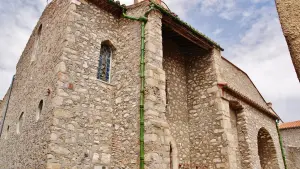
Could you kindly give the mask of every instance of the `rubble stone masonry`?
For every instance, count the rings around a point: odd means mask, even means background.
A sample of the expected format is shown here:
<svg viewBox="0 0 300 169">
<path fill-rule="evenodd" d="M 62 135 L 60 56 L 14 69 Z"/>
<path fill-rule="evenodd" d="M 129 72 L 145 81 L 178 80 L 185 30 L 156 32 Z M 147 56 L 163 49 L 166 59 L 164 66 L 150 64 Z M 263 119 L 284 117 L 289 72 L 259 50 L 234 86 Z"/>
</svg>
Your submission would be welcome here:
<svg viewBox="0 0 300 169">
<path fill-rule="evenodd" d="M 163 45 L 164 49 L 164 58 L 163 65 L 166 72 L 166 79 L 167 101 L 167 107 L 166 116 L 171 128 L 171 133 L 174 138 L 177 145 L 178 153 L 179 163 L 182 164 L 190 163 L 190 150 L 189 127 L 189 113 L 187 105 L 187 82 L 186 65 L 185 58 L 180 52 L 178 46 L 171 41 L 165 40 Z"/>
<path fill-rule="evenodd" d="M 280 131 L 283 142 L 285 152 L 286 156 L 287 167 L 290 168 L 300 169 L 300 128 L 293 128 L 289 129 L 281 129 Z"/>
<path fill-rule="evenodd" d="M 60 58 L 62 54 L 62 48 L 58 46 L 64 45 L 67 13 L 69 6 L 67 1 L 58 0 L 48 5 L 43 13 L 32 34 L 18 63 L 7 115 L 4 125 L 3 132 L 0 141 L 0 168 L 6 169 L 25 168 L 46 168 L 47 156 L 49 152 L 48 145 L 50 136 L 50 132 L 49 128 L 52 126 L 54 109 L 53 100 L 56 95 L 56 82 L 58 78 L 54 72 L 56 66 L 60 62 Z M 43 99 L 43 106 L 39 110 L 39 104 Z M 7 96 L 4 101 L 5 105 L 7 101 Z"/>
<path fill-rule="evenodd" d="M 0 169 L 35 168 L 60 169 L 64 168 L 79 169 L 138 169 L 140 161 L 140 89 L 141 22 L 130 20 L 117 16 L 87 0 L 53 0 L 47 7 L 32 34 L 17 66 L 17 71 L 3 132 L 0 139 Z M 153 10 L 149 14 L 145 29 L 145 133 L 144 137 L 145 147 L 145 169 L 184 169 L 191 168 L 216 169 L 261 168 L 270 163 L 272 169 L 283 168 L 275 120 L 244 101 L 239 97 L 222 89 L 218 83 L 227 82 L 263 107 L 268 108 L 265 102 L 249 78 L 238 69 L 222 59 L 220 50 L 212 46 L 207 49 L 195 47 L 199 51 L 185 56 L 186 51 L 174 40 L 165 38 L 162 31 L 164 14 L 158 10 Z M 97 75 L 101 45 L 106 43 L 112 50 L 110 80 L 106 82 L 97 79 Z M 149 9 L 149 2 L 145 1 L 128 7 L 127 13 L 129 16 L 140 17 Z M 236 110 L 230 103 L 238 102 L 244 110 Z M 1 111 L 5 110 L 6 96 L 1 103 Z"/>
<path fill-rule="evenodd" d="M 285 36 L 289 49 L 296 72 L 298 76 L 299 81 L 300 79 L 300 13 L 299 15 L 300 9 L 300 4 L 298 0 L 276 0 L 277 12 L 278 10 L 279 17 L 281 24 L 284 36 Z"/>
<path fill-rule="evenodd" d="M 230 106 L 230 102 L 238 102 L 242 106 L 243 110 L 232 110 L 235 112 L 237 119 L 236 123 L 238 139 L 233 139 L 230 137 L 229 144 L 230 145 L 239 145 L 229 148 L 232 150 L 235 150 L 230 153 L 235 152 L 238 147 L 240 154 L 236 152 L 237 158 L 240 158 L 240 165 L 244 168 L 260 168 L 263 163 L 266 161 L 271 168 L 283 168 L 283 162 L 279 142 L 278 133 L 277 133 L 275 120 L 260 111 L 256 108 L 248 104 L 235 94 L 225 91 L 224 90 L 223 96 L 224 104 L 227 108 L 231 109 L 234 108 Z M 220 81 L 224 82 L 228 82 L 233 86 L 239 88 L 241 93 L 245 93 L 245 95 L 255 101 L 263 107 L 266 107 L 266 104 L 263 100 L 258 92 L 254 91 L 255 86 L 249 80 L 244 73 L 236 67 L 231 64 L 226 60 L 220 58 L 219 63 L 221 62 L 222 67 L 220 69 L 221 77 Z M 240 86 L 237 86 L 237 84 L 244 84 L 244 89 L 240 89 Z M 264 149 L 264 145 L 270 146 Z M 234 75 L 240 78 L 233 78 Z M 260 157 L 259 153 L 264 154 Z M 227 121 L 235 122 L 229 119 Z M 244 90 L 246 89 L 253 89 L 251 90 Z M 229 74 L 231 71 L 233 74 Z M 249 83 L 245 83 L 246 80 Z M 231 125 L 229 123 L 227 126 Z M 268 144 L 264 143 L 268 142 Z"/>
</svg>

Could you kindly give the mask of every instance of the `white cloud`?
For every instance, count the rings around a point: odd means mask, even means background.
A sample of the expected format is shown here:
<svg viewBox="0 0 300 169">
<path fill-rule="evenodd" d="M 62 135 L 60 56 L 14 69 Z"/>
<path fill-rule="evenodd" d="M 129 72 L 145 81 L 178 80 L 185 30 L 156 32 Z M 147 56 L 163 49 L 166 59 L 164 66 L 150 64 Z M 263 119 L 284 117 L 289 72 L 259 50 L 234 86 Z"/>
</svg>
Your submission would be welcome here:
<svg viewBox="0 0 300 169">
<path fill-rule="evenodd" d="M 210 15 L 219 15 L 221 18 L 229 20 L 233 19 L 240 11 L 239 10 L 237 7 L 236 2 L 235 0 L 201 0 L 203 1 L 199 1 L 200 7 L 200 9 L 203 14 Z"/>
<path fill-rule="evenodd" d="M 255 3 L 261 3 L 274 1 L 272 0 L 250 0 Z"/>
<path fill-rule="evenodd" d="M 257 16 L 255 21 L 241 37 L 240 42 L 228 48 L 226 54 L 233 57 L 231 60 L 241 68 L 247 72 L 254 82 L 260 91 L 265 97 L 267 101 L 269 101 L 279 104 L 274 106 L 280 115 L 286 120 L 293 120 L 294 117 L 300 119 L 300 114 L 295 114 L 296 110 L 289 109 L 284 101 L 288 99 L 296 100 L 300 101 L 300 86 L 297 80 L 296 76 L 290 57 L 287 45 L 283 36 L 279 21 L 275 12 L 277 11 L 270 12 L 268 8 L 264 8 Z M 292 115 L 294 111 L 294 115 Z"/>
<path fill-rule="evenodd" d="M 181 17 L 185 19 L 187 17 L 187 13 L 191 11 L 194 11 L 202 15 L 210 16 L 211 15 L 217 15 L 222 18 L 225 19 L 230 20 L 232 19 L 240 13 L 240 11 L 237 7 L 236 4 L 236 0 L 191 0 L 187 1 L 181 0 L 165 0 L 164 2 L 167 4 L 170 9 Z"/>
<path fill-rule="evenodd" d="M 187 16 L 187 12 L 188 12 L 196 6 L 199 1 L 197 0 L 192 0 L 188 1 L 188 4 L 187 1 L 177 0 L 165 0 L 164 2 L 167 4 L 170 9 L 171 10 L 181 17 L 184 18 L 188 17 Z"/>
<path fill-rule="evenodd" d="M 15 0 L 13 1 L 5 0 L 1 2 L 2 9 L 0 7 L 0 40 L 0 75 L 1 79 L 0 88 L 0 98 L 2 98 L 6 93 L 11 81 L 12 76 L 15 72 L 15 67 L 18 60 L 27 42 L 32 30 L 35 25 L 43 7 L 44 3 L 40 0 L 36 1 L 27 1 Z"/>
<path fill-rule="evenodd" d="M 134 3 L 134 0 L 120 0 L 121 5 L 122 4 L 131 5 Z"/>
<path fill-rule="evenodd" d="M 217 28 L 213 33 L 215 36 L 223 32 L 223 29 L 221 28 Z"/>
</svg>

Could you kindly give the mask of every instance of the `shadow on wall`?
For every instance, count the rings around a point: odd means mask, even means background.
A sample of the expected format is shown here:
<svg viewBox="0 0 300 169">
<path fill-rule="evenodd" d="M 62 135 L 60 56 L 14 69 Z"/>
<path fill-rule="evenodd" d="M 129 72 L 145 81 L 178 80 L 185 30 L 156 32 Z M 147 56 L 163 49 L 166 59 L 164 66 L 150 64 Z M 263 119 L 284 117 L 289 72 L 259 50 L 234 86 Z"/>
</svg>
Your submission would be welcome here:
<svg viewBox="0 0 300 169">
<path fill-rule="evenodd" d="M 280 169 L 277 158 L 276 151 L 273 140 L 271 136 L 268 131 L 264 128 L 261 128 L 258 133 L 257 139 L 258 149 L 258 153 L 260 161 L 261 167 L 263 169 Z"/>
</svg>

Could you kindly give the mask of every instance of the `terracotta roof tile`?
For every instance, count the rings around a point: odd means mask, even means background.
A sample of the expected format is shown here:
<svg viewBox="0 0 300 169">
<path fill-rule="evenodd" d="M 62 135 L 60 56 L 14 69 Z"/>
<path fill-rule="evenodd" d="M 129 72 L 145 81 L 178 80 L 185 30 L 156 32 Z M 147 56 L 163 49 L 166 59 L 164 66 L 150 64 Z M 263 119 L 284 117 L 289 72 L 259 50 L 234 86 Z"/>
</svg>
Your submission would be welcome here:
<svg viewBox="0 0 300 169">
<path fill-rule="evenodd" d="M 281 124 L 280 124 L 279 128 L 282 129 L 287 129 L 296 128 L 300 128 L 300 119 L 299 121 L 289 122 Z"/>
</svg>

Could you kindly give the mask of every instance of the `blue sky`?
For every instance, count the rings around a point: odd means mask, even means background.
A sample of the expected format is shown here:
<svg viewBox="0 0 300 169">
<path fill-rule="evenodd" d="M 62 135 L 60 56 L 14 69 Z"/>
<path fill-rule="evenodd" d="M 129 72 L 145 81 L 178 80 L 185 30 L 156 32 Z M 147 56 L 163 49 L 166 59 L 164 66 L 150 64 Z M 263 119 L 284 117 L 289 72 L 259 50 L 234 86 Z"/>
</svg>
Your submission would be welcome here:
<svg viewBox="0 0 300 169">
<path fill-rule="evenodd" d="M 298 81 L 293 67 L 285 40 L 282 33 L 275 6 L 274 0 L 169 0 L 165 0 L 170 9 L 176 13 L 184 20 L 220 44 L 225 50 L 222 55 L 227 58 L 246 72 L 251 78 L 266 100 L 273 103 L 274 110 L 281 116 L 284 121 L 292 121 L 300 119 L 300 85 Z M 0 78 L 0 99 L 4 96 L 10 84 L 11 79 L 15 71 L 15 67 L 18 60 L 37 21 L 47 3 L 47 0 L 1 0 L 0 9 Z M 132 4 L 134 0 L 121 0 L 121 3 Z"/>
</svg>

